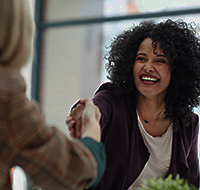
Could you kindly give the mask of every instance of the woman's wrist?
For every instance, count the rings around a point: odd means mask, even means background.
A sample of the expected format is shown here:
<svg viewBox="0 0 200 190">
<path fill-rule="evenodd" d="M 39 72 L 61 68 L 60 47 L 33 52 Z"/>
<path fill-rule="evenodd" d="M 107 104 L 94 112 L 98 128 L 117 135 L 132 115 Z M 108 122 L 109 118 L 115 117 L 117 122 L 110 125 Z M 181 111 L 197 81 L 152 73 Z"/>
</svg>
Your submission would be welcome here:
<svg viewBox="0 0 200 190">
<path fill-rule="evenodd" d="M 93 123 L 89 123 L 84 126 L 84 128 L 88 129 L 82 133 L 82 138 L 87 137 L 89 137 L 93 139 L 98 142 L 100 142 L 101 138 L 100 137 L 100 126 L 98 122 L 91 122 Z"/>
</svg>

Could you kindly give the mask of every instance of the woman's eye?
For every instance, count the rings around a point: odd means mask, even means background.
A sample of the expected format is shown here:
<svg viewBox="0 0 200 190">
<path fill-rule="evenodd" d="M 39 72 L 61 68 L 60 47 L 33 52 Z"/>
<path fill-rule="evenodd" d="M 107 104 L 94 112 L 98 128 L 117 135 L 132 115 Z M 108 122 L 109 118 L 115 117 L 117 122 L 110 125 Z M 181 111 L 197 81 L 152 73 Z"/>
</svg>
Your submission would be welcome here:
<svg viewBox="0 0 200 190">
<path fill-rule="evenodd" d="M 157 60 L 157 62 L 166 63 L 166 61 L 162 59 L 158 59 L 160 60 Z"/>
<path fill-rule="evenodd" d="M 144 61 L 145 59 L 142 57 L 137 57 L 136 60 Z"/>
</svg>

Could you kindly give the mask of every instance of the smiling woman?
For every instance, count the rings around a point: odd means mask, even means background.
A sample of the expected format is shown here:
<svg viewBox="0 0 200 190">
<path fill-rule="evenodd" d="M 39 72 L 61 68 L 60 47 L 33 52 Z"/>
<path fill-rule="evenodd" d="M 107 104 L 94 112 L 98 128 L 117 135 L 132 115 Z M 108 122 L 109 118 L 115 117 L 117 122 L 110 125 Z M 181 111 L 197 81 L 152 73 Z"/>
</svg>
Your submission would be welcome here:
<svg viewBox="0 0 200 190">
<path fill-rule="evenodd" d="M 105 145 L 107 157 L 107 167 L 104 175 L 98 186 L 92 189 L 97 190 L 111 190 L 109 189 L 122 190 L 127 189 L 131 190 L 140 187 L 143 179 L 148 179 L 154 177 L 166 177 L 170 172 L 174 178 L 178 174 L 192 184 L 199 188 L 199 165 L 197 149 L 198 140 L 199 122 L 198 116 L 193 112 L 193 108 L 199 105 L 200 87 L 200 42 L 193 27 L 182 20 L 174 21 L 168 20 L 155 24 L 151 22 L 144 22 L 137 26 L 134 26 L 115 37 L 110 46 L 110 50 L 106 56 L 107 64 L 107 76 L 110 81 L 102 84 L 96 92 L 93 101 L 97 105 L 101 112 L 101 118 L 100 122 L 101 130 L 101 140 Z"/>
</svg>

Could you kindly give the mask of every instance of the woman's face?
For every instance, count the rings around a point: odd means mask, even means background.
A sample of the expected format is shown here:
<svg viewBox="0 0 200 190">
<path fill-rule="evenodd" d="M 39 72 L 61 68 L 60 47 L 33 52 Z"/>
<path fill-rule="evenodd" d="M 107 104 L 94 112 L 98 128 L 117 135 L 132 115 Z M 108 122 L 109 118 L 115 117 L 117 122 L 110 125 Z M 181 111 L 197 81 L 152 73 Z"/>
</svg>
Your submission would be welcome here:
<svg viewBox="0 0 200 190">
<path fill-rule="evenodd" d="M 152 41 L 150 38 L 146 38 L 140 45 L 137 52 L 135 61 L 134 62 L 133 70 L 133 74 L 135 85 L 140 94 L 141 95 L 147 98 L 160 98 L 164 99 L 166 91 L 168 87 L 170 82 L 171 74 L 169 63 L 169 61 L 161 48 L 159 43 L 157 43 L 156 54 L 153 53 L 154 49 L 152 46 Z"/>
</svg>

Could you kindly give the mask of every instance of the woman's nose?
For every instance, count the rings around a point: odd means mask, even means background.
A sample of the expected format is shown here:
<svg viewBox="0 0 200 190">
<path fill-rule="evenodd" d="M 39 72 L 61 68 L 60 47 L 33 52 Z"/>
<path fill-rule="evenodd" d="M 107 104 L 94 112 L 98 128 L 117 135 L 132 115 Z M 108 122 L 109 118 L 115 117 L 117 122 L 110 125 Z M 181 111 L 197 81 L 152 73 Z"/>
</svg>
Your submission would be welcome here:
<svg viewBox="0 0 200 190">
<path fill-rule="evenodd" d="M 145 65 L 143 69 L 147 72 L 153 72 L 154 70 L 154 68 L 152 62 L 148 61 Z"/>
</svg>

